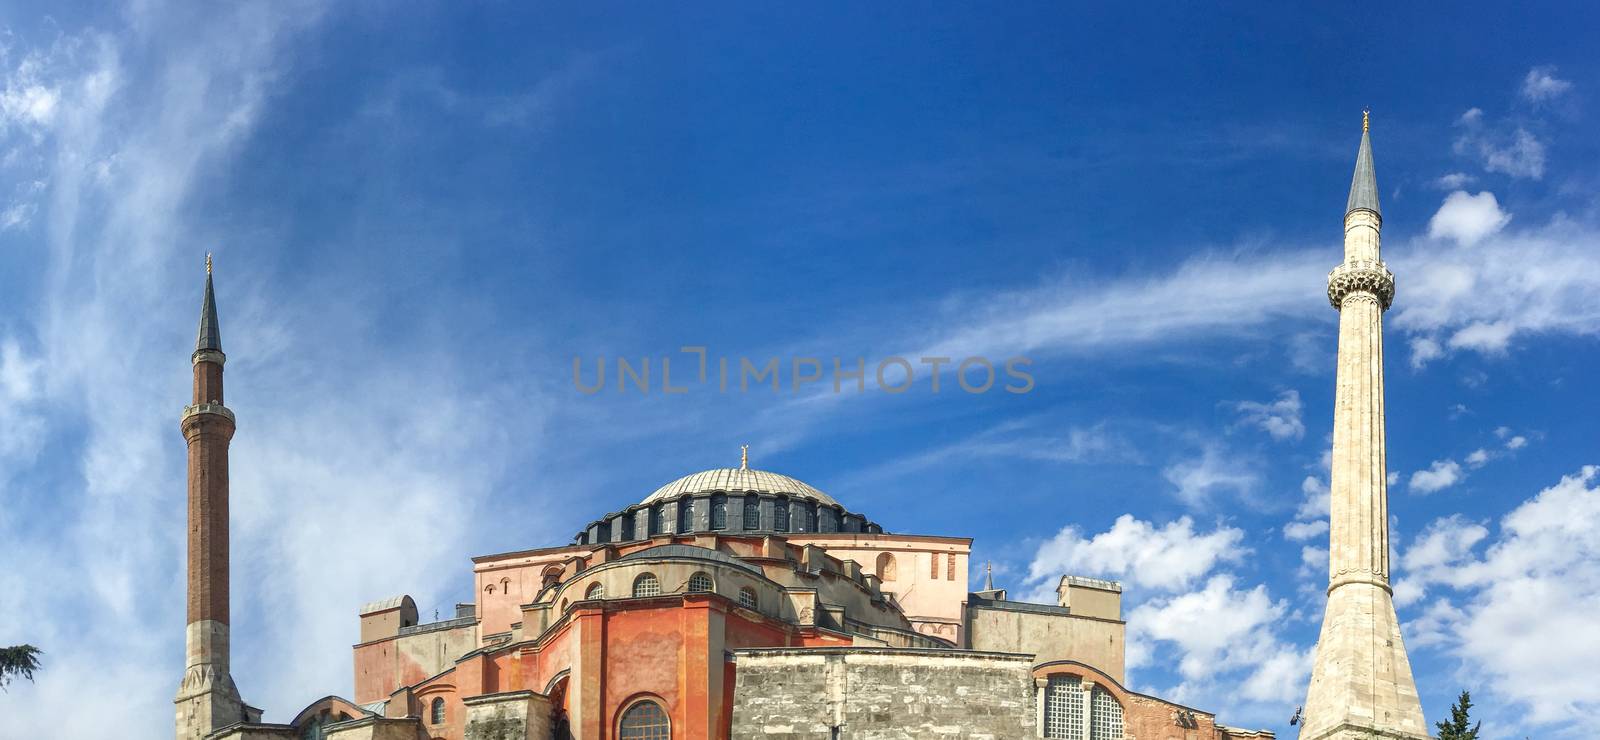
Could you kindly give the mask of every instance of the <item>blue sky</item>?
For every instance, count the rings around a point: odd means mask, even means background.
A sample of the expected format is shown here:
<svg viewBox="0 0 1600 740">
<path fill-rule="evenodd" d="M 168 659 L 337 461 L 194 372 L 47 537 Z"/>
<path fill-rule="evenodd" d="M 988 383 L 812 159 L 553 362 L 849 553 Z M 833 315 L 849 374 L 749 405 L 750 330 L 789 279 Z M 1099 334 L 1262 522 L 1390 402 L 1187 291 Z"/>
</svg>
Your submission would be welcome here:
<svg viewBox="0 0 1600 740">
<path fill-rule="evenodd" d="M 139 737 L 166 737 L 182 658 L 183 446 L 179 433 L 206 251 L 214 251 L 231 405 L 240 417 L 233 453 L 235 675 L 246 698 L 282 720 L 312 698 L 348 691 L 359 604 L 406 591 L 429 611 L 469 598 L 469 556 L 566 542 L 577 528 L 689 471 L 734 464 L 745 442 L 755 466 L 801 477 L 896 531 L 969 536 L 1012 594 L 1039 594 L 1063 571 L 1126 582 L 1132 686 L 1292 736 L 1285 722 L 1303 696 L 1325 580 L 1325 496 L 1336 317 L 1323 296 L 1325 272 L 1341 260 L 1340 225 L 1364 107 L 1369 105 L 1396 303 L 1386 317 L 1389 458 L 1398 601 L 1429 721 L 1464 687 L 1474 691 L 1491 737 L 1579 736 L 1600 697 L 1591 676 L 1600 643 L 1583 619 L 1600 601 L 1600 426 L 1592 385 L 1600 332 L 1600 185 L 1591 7 L 1478 5 L 1442 21 L 1432 9 L 1330 9 L 862 8 L 420 6 L 397 14 L 379 4 L 245 3 L 226 10 L 140 3 L 0 7 L 0 642 L 43 646 L 46 671 L 4 695 L 10 725 L 30 736 L 88 737 L 112 711 Z M 580 394 L 572 385 L 572 359 L 673 357 L 675 377 L 694 362 L 686 344 L 729 359 L 968 356 L 1032 358 L 1032 393 L 933 391 L 925 375 L 905 394 L 790 391 Z"/>
</svg>

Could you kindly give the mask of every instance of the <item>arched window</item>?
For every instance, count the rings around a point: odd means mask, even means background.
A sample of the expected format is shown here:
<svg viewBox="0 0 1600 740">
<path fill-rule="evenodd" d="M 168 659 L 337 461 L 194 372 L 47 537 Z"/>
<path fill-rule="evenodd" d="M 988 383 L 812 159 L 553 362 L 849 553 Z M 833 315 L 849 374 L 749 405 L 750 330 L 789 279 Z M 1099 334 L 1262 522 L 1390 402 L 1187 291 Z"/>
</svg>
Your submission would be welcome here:
<svg viewBox="0 0 1600 740">
<path fill-rule="evenodd" d="M 759 501 L 757 497 L 751 495 L 744 498 L 743 528 L 747 530 L 756 530 L 760 528 L 760 516 Z"/>
<path fill-rule="evenodd" d="M 634 704 L 627 708 L 620 719 L 618 737 L 622 740 L 671 740 L 670 724 L 667 715 L 655 701 L 644 700 Z"/>
<path fill-rule="evenodd" d="M 780 532 L 788 532 L 790 523 L 790 514 L 788 500 L 780 498 L 775 503 L 774 530 Z"/>
<path fill-rule="evenodd" d="M 436 725 L 443 724 L 446 718 L 445 700 L 441 697 L 436 697 L 431 701 L 430 724 Z"/>
<path fill-rule="evenodd" d="M 604 584 L 600 582 L 595 582 L 588 587 L 585 593 L 585 599 L 603 599 L 605 596 Z"/>
<path fill-rule="evenodd" d="M 556 566 L 552 566 L 545 569 L 542 574 L 541 583 L 541 590 L 548 588 L 559 583 L 562 573 L 562 569 Z"/>
<path fill-rule="evenodd" d="M 1045 737 L 1069 740 L 1085 740 L 1085 713 L 1081 677 L 1069 675 L 1049 676 L 1046 689 L 1045 706 Z"/>
<path fill-rule="evenodd" d="M 818 528 L 818 508 L 816 502 L 810 502 L 806 505 L 805 512 L 805 520 L 800 531 L 807 532 L 817 532 Z"/>
<path fill-rule="evenodd" d="M 485 587 L 485 591 L 487 594 L 492 596 L 495 593 L 496 589 L 495 585 L 491 583 Z"/>
<path fill-rule="evenodd" d="M 636 598 L 659 596 L 661 593 L 661 587 L 658 579 L 654 574 L 648 573 L 643 573 L 634 580 L 632 588 L 632 596 Z"/>
<path fill-rule="evenodd" d="M 1097 686 L 1093 689 L 1091 703 L 1091 725 L 1090 740 L 1123 740 L 1124 736 L 1123 710 L 1120 704 L 1112 694 L 1101 686 Z"/>
<path fill-rule="evenodd" d="M 695 530 L 694 519 L 694 504 L 692 499 L 686 497 L 679 500 L 678 509 L 678 524 L 677 531 L 681 533 L 691 532 Z"/>
<path fill-rule="evenodd" d="M 620 533 L 620 541 L 624 542 L 633 540 L 635 537 L 635 530 L 634 515 L 630 513 L 623 516 L 621 520 Z"/>
<path fill-rule="evenodd" d="M 649 522 L 649 535 L 652 536 L 663 534 L 665 530 L 664 512 L 662 506 L 656 505 L 650 509 Z"/>
<path fill-rule="evenodd" d="M 755 611 L 758 607 L 758 599 L 754 590 L 748 587 L 744 587 L 739 590 L 738 599 L 740 605 Z"/>
<path fill-rule="evenodd" d="M 688 579 L 688 592 L 697 593 L 709 592 L 713 590 L 714 586 L 712 578 L 707 574 L 703 572 L 696 572 Z"/>
<path fill-rule="evenodd" d="M 718 494 L 712 496 L 710 506 L 710 528 L 713 530 L 727 530 L 726 496 Z"/>
<path fill-rule="evenodd" d="M 891 553 L 885 552 L 878 555 L 876 561 L 876 573 L 881 582 L 892 582 L 897 580 L 897 566 L 895 556 Z"/>
</svg>

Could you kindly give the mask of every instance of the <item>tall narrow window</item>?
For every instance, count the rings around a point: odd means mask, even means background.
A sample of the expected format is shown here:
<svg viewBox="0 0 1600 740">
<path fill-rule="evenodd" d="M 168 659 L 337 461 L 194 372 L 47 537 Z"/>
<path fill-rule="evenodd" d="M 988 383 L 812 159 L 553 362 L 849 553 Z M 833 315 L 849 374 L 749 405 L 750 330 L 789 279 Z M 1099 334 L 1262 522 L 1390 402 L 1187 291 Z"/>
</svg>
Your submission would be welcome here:
<svg viewBox="0 0 1600 740">
<path fill-rule="evenodd" d="M 444 724 L 446 718 L 445 699 L 438 697 L 432 699 L 430 715 L 430 723 L 434 725 Z"/>
<path fill-rule="evenodd" d="M 710 506 L 710 528 L 713 530 L 723 530 L 727 529 L 726 496 L 718 494 L 712 496 Z"/>
<path fill-rule="evenodd" d="M 1120 704 L 1112 694 L 1102 687 L 1097 686 L 1092 690 L 1091 708 L 1092 706 L 1090 740 L 1123 740 L 1124 734 L 1123 710 Z"/>
<path fill-rule="evenodd" d="M 760 528 L 760 516 L 759 501 L 754 495 L 749 495 L 745 497 L 743 520 L 743 528 L 746 530 L 756 530 Z"/>
<path fill-rule="evenodd" d="M 876 561 L 876 573 L 882 583 L 892 582 L 897 580 L 897 566 L 895 556 L 891 553 L 884 552 L 878 555 Z"/>
<path fill-rule="evenodd" d="M 679 514 L 677 531 L 681 533 L 691 532 L 695 530 L 694 513 L 694 503 L 692 499 L 686 497 L 679 500 L 678 510 Z"/>
<path fill-rule="evenodd" d="M 774 509 L 775 513 L 774 522 L 774 530 L 780 532 L 788 532 L 790 524 L 790 513 L 787 499 L 780 498 L 775 501 Z"/>
<path fill-rule="evenodd" d="M 1068 740 L 1084 740 L 1084 704 L 1081 678 L 1077 676 L 1058 675 L 1049 677 L 1046 689 L 1045 722 L 1045 737 Z"/>
<path fill-rule="evenodd" d="M 712 591 L 714 586 L 712 579 L 709 575 L 703 572 L 696 572 L 688 579 L 688 592 L 701 593 Z"/>
<path fill-rule="evenodd" d="M 664 513 L 662 505 L 655 505 L 650 509 L 649 536 L 662 535 L 665 531 Z"/>
<path fill-rule="evenodd" d="M 661 593 L 661 587 L 658 579 L 654 574 L 646 573 L 637 577 L 633 583 L 632 592 L 632 596 L 636 598 L 659 596 Z"/>
<path fill-rule="evenodd" d="M 653 701 L 645 700 L 630 706 L 624 713 L 619 723 L 618 736 L 621 740 L 671 740 L 670 724 L 667 716 L 660 706 Z"/>
<path fill-rule="evenodd" d="M 956 562 L 957 556 L 953 553 L 951 553 L 946 556 L 947 560 L 947 580 L 955 581 L 956 575 Z"/>
<path fill-rule="evenodd" d="M 621 521 L 621 528 L 620 541 L 624 542 L 633 540 L 635 536 L 635 530 L 634 515 L 630 513 L 624 515 Z"/>
<path fill-rule="evenodd" d="M 808 532 L 816 532 L 818 528 L 818 510 L 816 502 L 810 502 L 806 505 L 805 512 L 805 521 L 801 531 Z"/>
<path fill-rule="evenodd" d="M 930 556 L 930 577 L 933 579 L 938 579 L 939 575 L 939 553 L 932 553 Z"/>
</svg>

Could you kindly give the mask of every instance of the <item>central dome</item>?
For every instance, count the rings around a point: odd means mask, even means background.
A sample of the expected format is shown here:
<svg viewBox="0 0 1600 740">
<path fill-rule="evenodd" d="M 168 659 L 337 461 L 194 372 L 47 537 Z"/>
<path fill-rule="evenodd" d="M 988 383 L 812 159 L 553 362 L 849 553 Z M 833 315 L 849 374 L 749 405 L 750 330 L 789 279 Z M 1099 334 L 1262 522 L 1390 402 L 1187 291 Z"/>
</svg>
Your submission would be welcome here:
<svg viewBox="0 0 1600 740">
<path fill-rule="evenodd" d="M 750 491 L 795 496 L 814 500 L 823 505 L 839 506 L 838 502 L 827 494 L 804 482 L 782 474 L 745 468 L 721 468 L 699 472 L 682 477 L 659 488 L 640 503 L 647 504 L 670 499 L 686 494 Z"/>
</svg>

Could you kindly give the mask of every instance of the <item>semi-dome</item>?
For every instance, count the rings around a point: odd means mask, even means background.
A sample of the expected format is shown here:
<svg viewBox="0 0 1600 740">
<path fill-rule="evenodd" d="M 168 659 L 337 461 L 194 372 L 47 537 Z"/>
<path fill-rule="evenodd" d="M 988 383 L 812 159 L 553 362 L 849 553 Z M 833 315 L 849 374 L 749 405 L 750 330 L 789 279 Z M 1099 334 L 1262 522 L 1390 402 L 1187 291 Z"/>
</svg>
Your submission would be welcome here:
<svg viewBox="0 0 1600 740">
<path fill-rule="evenodd" d="M 786 475 L 765 471 L 746 468 L 719 468 L 686 475 L 659 488 L 643 500 L 640 504 L 650 504 L 675 498 L 687 494 L 698 494 L 720 492 L 755 492 L 777 494 L 810 499 L 827 506 L 839 506 L 838 502 L 827 494 L 804 482 Z"/>
</svg>

